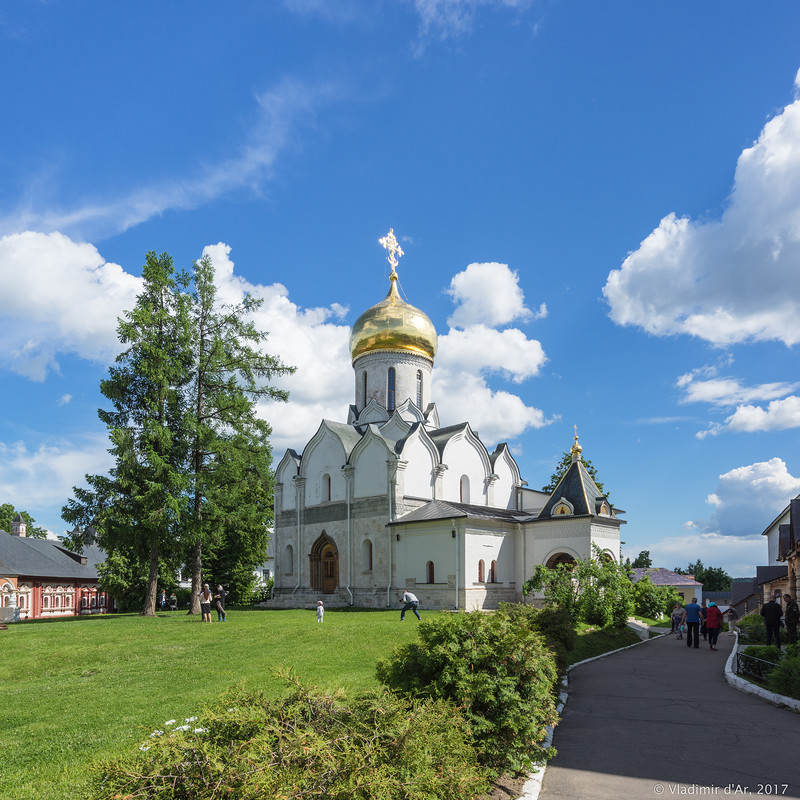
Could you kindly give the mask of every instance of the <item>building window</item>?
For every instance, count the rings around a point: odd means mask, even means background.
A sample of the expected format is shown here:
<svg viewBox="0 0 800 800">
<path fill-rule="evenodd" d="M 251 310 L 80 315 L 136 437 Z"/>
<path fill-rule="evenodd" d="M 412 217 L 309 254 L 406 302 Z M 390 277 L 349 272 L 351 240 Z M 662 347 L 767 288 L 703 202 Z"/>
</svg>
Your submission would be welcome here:
<svg viewBox="0 0 800 800">
<path fill-rule="evenodd" d="M 368 539 L 364 539 L 361 546 L 362 567 L 362 571 L 367 572 L 373 570 L 373 547 L 372 542 Z"/>
<path fill-rule="evenodd" d="M 365 370 L 362 374 L 362 407 L 367 405 L 367 373 Z"/>
<path fill-rule="evenodd" d="M 490 565 L 489 578 L 490 583 L 497 583 L 496 561 L 492 560 Z"/>
<path fill-rule="evenodd" d="M 396 379 L 394 367 L 390 367 L 388 371 L 387 402 L 387 411 L 392 412 L 395 408 L 395 385 Z"/>
<path fill-rule="evenodd" d="M 416 374 L 416 403 L 418 408 L 422 409 L 423 387 L 423 378 L 422 371 L 418 370 Z"/>
<path fill-rule="evenodd" d="M 460 479 L 460 502 L 467 504 L 471 503 L 470 502 L 470 489 L 469 480 L 468 476 L 462 475 Z"/>
<path fill-rule="evenodd" d="M 323 502 L 331 500 L 331 478 L 329 474 L 324 474 L 322 477 L 322 498 Z"/>
<path fill-rule="evenodd" d="M 483 560 L 478 561 L 478 582 L 482 584 L 485 580 L 485 565 Z"/>
<path fill-rule="evenodd" d="M 431 584 L 435 583 L 434 563 L 432 561 L 428 561 L 426 565 L 427 583 Z"/>
<path fill-rule="evenodd" d="M 43 608 L 45 608 L 45 609 L 49 608 L 49 600 L 50 598 L 48 596 L 44 596 L 43 601 Z"/>
<path fill-rule="evenodd" d="M 293 549 L 291 545 L 286 545 L 284 552 L 284 573 L 289 575 L 293 574 Z"/>
</svg>

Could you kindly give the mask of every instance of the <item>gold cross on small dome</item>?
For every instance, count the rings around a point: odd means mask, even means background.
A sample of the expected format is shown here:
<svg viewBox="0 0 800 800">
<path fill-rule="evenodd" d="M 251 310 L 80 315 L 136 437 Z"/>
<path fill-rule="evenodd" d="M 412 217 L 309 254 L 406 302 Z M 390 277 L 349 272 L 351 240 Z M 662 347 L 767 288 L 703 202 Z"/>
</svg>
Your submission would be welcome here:
<svg viewBox="0 0 800 800">
<path fill-rule="evenodd" d="M 398 256 L 402 257 L 405 254 L 399 245 L 391 227 L 389 233 L 384 237 L 379 239 L 379 243 L 390 253 L 387 258 L 392 268 L 392 274 L 395 275 L 396 271 L 395 269 L 399 262 Z"/>
</svg>

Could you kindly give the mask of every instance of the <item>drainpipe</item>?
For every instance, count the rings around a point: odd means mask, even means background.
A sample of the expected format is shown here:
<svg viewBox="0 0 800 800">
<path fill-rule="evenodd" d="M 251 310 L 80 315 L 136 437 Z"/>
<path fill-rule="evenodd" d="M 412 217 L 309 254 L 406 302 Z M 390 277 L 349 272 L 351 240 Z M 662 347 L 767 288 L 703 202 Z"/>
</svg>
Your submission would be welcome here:
<svg viewBox="0 0 800 800">
<path fill-rule="evenodd" d="M 460 560 L 460 538 L 456 527 L 455 520 L 451 518 L 451 529 L 455 535 L 456 543 L 456 556 L 455 579 L 455 601 L 454 608 L 459 609 L 459 582 Z"/>
<path fill-rule="evenodd" d="M 304 494 L 302 491 L 305 479 L 298 476 L 293 479 L 295 483 L 296 497 L 296 546 L 295 565 L 297 572 L 297 582 L 292 591 L 291 595 L 294 596 L 301 584 L 301 558 L 300 554 L 301 526 L 301 506 L 304 501 Z"/>
<path fill-rule="evenodd" d="M 347 494 L 347 540 L 348 546 L 347 581 L 346 590 L 349 596 L 349 604 L 351 607 L 354 603 L 353 595 L 351 589 L 351 581 L 353 557 L 352 546 L 352 529 L 351 510 L 352 480 L 354 467 L 346 464 L 342 468 L 345 478 Z"/>
<path fill-rule="evenodd" d="M 394 516 L 393 505 L 393 485 L 398 463 L 398 457 L 387 459 L 388 495 L 388 514 L 389 522 L 393 521 Z M 392 556 L 394 544 L 393 541 L 393 529 L 389 528 L 389 542 L 388 565 L 389 569 L 388 582 L 386 593 L 386 607 L 391 609 L 391 595 L 393 568 L 393 560 Z"/>
</svg>

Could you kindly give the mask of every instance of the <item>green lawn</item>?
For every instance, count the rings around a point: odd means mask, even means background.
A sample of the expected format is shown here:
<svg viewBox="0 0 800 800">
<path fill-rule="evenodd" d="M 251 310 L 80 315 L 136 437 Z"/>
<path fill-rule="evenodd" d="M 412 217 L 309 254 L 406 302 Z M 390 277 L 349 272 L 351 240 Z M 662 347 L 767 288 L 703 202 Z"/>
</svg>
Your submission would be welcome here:
<svg viewBox="0 0 800 800">
<path fill-rule="evenodd" d="M 202 704 L 236 682 L 278 694 L 284 690 L 275 668 L 290 667 L 304 680 L 322 687 L 357 691 L 378 684 L 374 676 L 375 661 L 416 636 L 416 620 L 410 618 L 400 625 L 398 612 L 326 612 L 324 624 L 317 624 L 314 611 L 231 611 L 225 623 L 204 624 L 182 612 L 167 612 L 149 620 L 133 614 L 12 625 L 0 635 L 4 666 L 0 695 L 0 797 L 18 800 L 69 800 L 85 797 L 87 766 L 98 758 L 136 745 L 168 719 L 183 719 L 193 715 Z"/>
</svg>

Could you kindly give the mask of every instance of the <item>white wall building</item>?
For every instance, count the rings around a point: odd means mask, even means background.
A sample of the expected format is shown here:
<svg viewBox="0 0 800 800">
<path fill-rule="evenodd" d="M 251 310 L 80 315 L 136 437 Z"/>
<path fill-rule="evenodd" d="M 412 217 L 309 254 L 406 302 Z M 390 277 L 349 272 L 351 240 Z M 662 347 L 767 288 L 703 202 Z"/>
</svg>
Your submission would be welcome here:
<svg viewBox="0 0 800 800">
<path fill-rule="evenodd" d="M 495 608 L 499 602 L 522 600 L 522 585 L 538 563 L 552 564 L 590 556 L 593 544 L 618 563 L 620 556 L 620 512 L 603 496 L 584 467 L 576 433 L 571 466 L 551 495 L 528 489 L 505 442 L 490 452 L 467 422 L 441 428 L 430 381 L 438 342 L 434 326 L 423 312 L 401 299 L 397 287 L 396 254 L 402 254 L 391 232 L 381 243 L 390 251 L 390 289 L 385 299 L 363 313 L 352 328 L 350 342 L 355 389 L 346 423 L 324 420 L 301 454 L 289 449 L 276 469 L 274 552 L 274 603 L 288 608 L 315 604 L 320 597 L 330 606 L 394 607 L 403 589 L 410 588 L 427 608 Z"/>
</svg>

